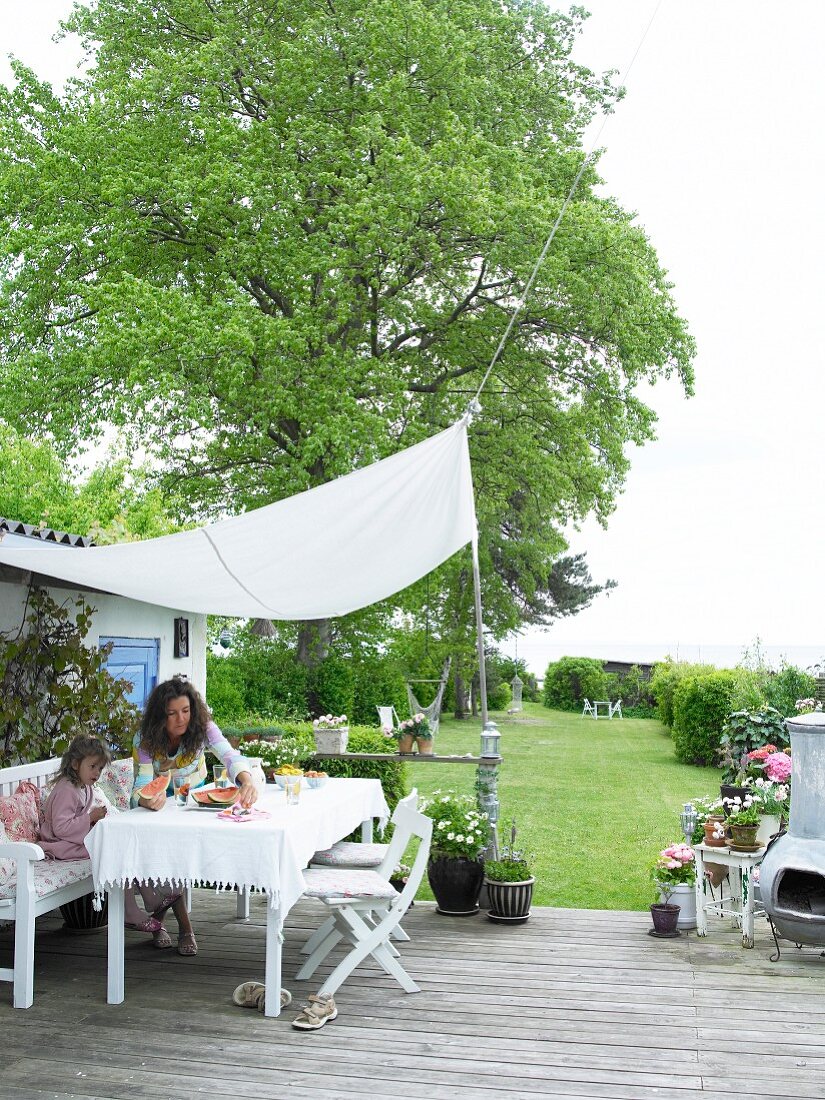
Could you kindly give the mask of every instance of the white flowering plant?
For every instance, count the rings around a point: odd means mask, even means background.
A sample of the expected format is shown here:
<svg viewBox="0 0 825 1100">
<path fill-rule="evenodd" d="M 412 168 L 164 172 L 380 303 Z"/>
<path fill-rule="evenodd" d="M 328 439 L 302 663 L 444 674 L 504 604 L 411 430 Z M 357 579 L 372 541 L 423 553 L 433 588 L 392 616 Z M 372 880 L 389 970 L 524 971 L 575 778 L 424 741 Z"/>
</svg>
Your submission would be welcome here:
<svg viewBox="0 0 825 1100">
<path fill-rule="evenodd" d="M 302 738 L 288 734 L 276 741 L 265 741 L 261 740 L 244 742 L 242 751 L 245 757 L 256 758 L 260 759 L 265 769 L 276 769 L 286 764 L 295 765 L 313 751 L 312 739 L 306 737 Z"/>
<path fill-rule="evenodd" d="M 434 791 L 432 798 L 423 804 L 422 812 L 433 820 L 433 834 L 431 846 L 431 858 L 442 856 L 477 861 L 487 847 L 489 835 L 488 814 L 480 812 L 474 799 L 451 791 Z"/>
<path fill-rule="evenodd" d="M 323 730 L 333 730 L 340 729 L 347 725 L 348 720 L 346 715 L 334 716 L 328 714 L 319 717 L 313 720 L 313 725 L 314 729 Z"/>
</svg>

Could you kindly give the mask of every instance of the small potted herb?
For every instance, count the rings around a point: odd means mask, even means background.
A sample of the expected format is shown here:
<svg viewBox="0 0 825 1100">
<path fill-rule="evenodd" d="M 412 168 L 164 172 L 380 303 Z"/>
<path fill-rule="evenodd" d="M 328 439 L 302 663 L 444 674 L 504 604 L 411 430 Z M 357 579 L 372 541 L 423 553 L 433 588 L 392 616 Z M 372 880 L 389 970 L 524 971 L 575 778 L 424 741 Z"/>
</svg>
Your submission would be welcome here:
<svg viewBox="0 0 825 1100">
<path fill-rule="evenodd" d="M 533 875 L 529 856 L 525 851 L 516 847 L 516 826 L 514 820 L 511 825 L 510 844 L 502 847 L 498 858 L 485 860 L 485 879 L 490 907 L 489 919 L 497 923 L 519 924 L 526 922 L 529 916 L 535 879 Z"/>
</svg>

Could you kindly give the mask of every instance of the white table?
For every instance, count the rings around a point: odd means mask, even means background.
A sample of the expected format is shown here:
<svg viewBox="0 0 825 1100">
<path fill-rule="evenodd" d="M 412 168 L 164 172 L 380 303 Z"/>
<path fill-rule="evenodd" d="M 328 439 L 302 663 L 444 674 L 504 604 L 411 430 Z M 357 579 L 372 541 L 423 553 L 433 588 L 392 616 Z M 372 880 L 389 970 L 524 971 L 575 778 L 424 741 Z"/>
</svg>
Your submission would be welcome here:
<svg viewBox="0 0 825 1100">
<path fill-rule="evenodd" d="M 765 846 L 753 853 L 735 851 L 726 846 L 720 847 L 700 843 L 694 846 L 696 865 L 696 892 L 697 934 L 704 937 L 707 933 L 707 912 L 722 916 L 731 916 L 742 929 L 743 947 L 751 949 L 754 945 L 754 893 L 751 879 L 754 868 L 760 863 L 766 851 Z M 706 862 L 714 862 L 728 867 L 731 884 L 731 895 L 729 899 L 722 898 L 718 901 L 706 899 L 709 885 L 704 872 Z"/>
<path fill-rule="evenodd" d="M 215 812 L 176 806 L 171 798 L 159 813 L 140 808 L 102 819 L 87 836 L 96 890 L 105 890 L 109 897 L 107 1002 L 122 1003 L 125 995 L 124 964 L 124 887 L 134 879 L 190 887 L 200 882 L 211 882 L 228 889 L 264 891 L 268 897 L 265 958 L 266 1016 L 280 1014 L 281 964 L 281 930 L 285 916 L 304 891 L 302 872 L 315 851 L 326 849 L 362 823 L 378 817 L 384 823 L 390 814 L 378 779 L 331 779 L 321 788 L 311 789 L 303 783 L 299 805 L 287 806 L 284 791 L 269 784 L 255 805 L 272 816 L 240 824 L 218 819 Z"/>
</svg>

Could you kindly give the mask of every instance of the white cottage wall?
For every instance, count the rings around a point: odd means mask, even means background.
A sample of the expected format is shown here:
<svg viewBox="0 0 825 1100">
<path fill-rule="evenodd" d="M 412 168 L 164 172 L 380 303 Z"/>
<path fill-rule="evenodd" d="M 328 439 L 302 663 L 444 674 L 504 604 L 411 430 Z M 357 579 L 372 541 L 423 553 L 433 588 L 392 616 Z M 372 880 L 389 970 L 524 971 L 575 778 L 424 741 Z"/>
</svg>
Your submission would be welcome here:
<svg viewBox="0 0 825 1100">
<path fill-rule="evenodd" d="M 159 680 L 165 680 L 174 675 L 185 675 L 204 694 L 206 685 L 206 616 L 162 607 L 107 594 L 82 592 L 87 601 L 95 610 L 91 628 L 86 640 L 88 644 L 98 645 L 101 637 L 144 638 L 159 638 Z M 5 632 L 19 629 L 24 612 L 27 589 L 26 584 L 0 581 L 0 630 Z M 178 617 L 188 618 L 189 622 L 189 658 L 174 658 L 174 619 Z M 51 588 L 47 589 L 54 600 L 59 603 L 75 598 L 79 589 Z"/>
</svg>

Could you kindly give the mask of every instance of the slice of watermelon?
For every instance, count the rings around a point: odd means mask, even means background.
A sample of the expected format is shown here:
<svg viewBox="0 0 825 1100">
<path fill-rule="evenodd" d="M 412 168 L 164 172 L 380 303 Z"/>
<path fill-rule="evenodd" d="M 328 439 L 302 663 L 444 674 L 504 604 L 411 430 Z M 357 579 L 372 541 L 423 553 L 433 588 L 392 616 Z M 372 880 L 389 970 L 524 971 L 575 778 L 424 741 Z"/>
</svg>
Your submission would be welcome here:
<svg viewBox="0 0 825 1100">
<path fill-rule="evenodd" d="M 192 796 L 199 804 L 206 805 L 210 805 L 211 802 L 208 791 L 197 789 L 191 791 Z"/>
<path fill-rule="evenodd" d="M 226 788 L 208 789 L 207 794 L 210 802 L 226 806 L 231 805 L 236 801 L 240 792 L 238 787 L 227 787 Z"/>
<path fill-rule="evenodd" d="M 141 798 L 150 799 L 165 791 L 169 784 L 169 776 L 161 774 L 139 789 L 139 794 Z"/>
</svg>

